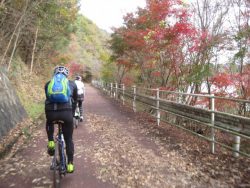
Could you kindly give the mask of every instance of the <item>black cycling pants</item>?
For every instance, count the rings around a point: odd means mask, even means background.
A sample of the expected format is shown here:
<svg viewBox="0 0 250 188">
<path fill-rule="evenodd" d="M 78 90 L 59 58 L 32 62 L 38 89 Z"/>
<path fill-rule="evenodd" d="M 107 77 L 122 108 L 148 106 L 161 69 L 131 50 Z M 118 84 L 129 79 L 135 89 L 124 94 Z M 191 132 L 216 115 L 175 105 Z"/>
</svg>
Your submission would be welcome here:
<svg viewBox="0 0 250 188">
<path fill-rule="evenodd" d="M 56 120 L 60 120 L 64 121 L 64 125 L 63 123 L 62 128 L 64 138 L 66 145 L 66 153 L 68 158 L 68 162 L 73 162 L 74 149 L 73 136 L 73 119 L 72 110 L 69 110 L 65 111 L 46 111 L 46 117 L 47 121 L 46 124 L 46 128 L 48 139 L 49 141 L 53 141 L 54 130 L 54 126 L 52 122 Z"/>
<path fill-rule="evenodd" d="M 83 104 L 82 106 L 83 100 L 77 100 L 78 105 L 80 114 L 80 116 L 83 116 Z"/>
</svg>

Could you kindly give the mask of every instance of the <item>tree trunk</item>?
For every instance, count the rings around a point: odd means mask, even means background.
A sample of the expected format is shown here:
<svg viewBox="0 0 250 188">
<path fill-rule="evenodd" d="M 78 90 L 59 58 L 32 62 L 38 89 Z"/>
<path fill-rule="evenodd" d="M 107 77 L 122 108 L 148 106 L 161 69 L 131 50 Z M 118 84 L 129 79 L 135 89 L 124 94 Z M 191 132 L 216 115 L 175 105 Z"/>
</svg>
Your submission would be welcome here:
<svg viewBox="0 0 250 188">
<path fill-rule="evenodd" d="M 36 46 L 38 31 L 38 25 L 36 31 L 35 35 L 35 39 L 32 53 L 31 65 L 30 70 L 30 74 L 31 74 L 33 70 L 34 56 Z"/>
<path fill-rule="evenodd" d="M 6 0 L 2 0 L 0 4 L 2 7 L 3 5 L 5 1 Z"/>
<path fill-rule="evenodd" d="M 2 59 L 0 63 L 0 65 L 3 64 L 5 57 L 8 51 L 13 38 L 15 34 L 16 30 L 23 19 L 26 13 L 27 8 L 28 4 L 28 1 L 26 5 L 26 6 L 22 15 L 18 21 L 15 27 L 10 39 L 6 49 L 3 55 Z"/>
<path fill-rule="evenodd" d="M 14 45 L 10 59 L 8 65 L 8 69 L 7 69 L 9 72 L 11 64 L 12 60 L 13 57 L 16 49 L 17 41 L 18 41 L 21 28 L 19 27 L 18 31 Z"/>
</svg>

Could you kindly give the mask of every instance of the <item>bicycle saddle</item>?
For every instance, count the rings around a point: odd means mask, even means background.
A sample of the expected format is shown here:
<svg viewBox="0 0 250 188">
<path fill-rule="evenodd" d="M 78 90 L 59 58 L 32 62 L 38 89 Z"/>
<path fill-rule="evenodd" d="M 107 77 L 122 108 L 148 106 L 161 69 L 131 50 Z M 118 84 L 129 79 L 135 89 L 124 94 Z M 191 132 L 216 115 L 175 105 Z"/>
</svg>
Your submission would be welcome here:
<svg viewBox="0 0 250 188">
<path fill-rule="evenodd" d="M 59 124 L 59 123 L 63 124 L 65 122 L 61 120 L 56 120 L 51 123 L 55 124 Z"/>
</svg>

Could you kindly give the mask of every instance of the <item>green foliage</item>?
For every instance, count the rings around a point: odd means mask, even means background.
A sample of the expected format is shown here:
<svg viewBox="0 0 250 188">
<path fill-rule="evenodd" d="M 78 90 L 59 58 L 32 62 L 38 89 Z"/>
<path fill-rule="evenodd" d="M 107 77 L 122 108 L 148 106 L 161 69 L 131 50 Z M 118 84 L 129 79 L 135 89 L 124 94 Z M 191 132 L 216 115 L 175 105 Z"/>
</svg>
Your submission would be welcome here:
<svg viewBox="0 0 250 188">
<path fill-rule="evenodd" d="M 127 47 L 124 41 L 124 40 L 120 34 L 115 32 L 115 34 L 114 32 L 111 36 L 111 40 L 109 41 L 110 43 L 113 55 L 113 59 L 114 57 L 115 59 L 123 55 L 124 54 Z"/>
<path fill-rule="evenodd" d="M 106 46 L 106 42 L 109 38 L 109 36 L 106 32 L 101 30 L 91 21 L 81 15 L 78 15 L 75 25 L 77 29 L 76 33 L 75 34 L 71 36 L 71 40 L 69 46 L 67 50 L 73 57 L 71 61 L 74 62 L 79 63 L 86 67 L 88 67 L 91 69 L 92 73 L 95 77 L 100 78 L 101 74 L 100 73 L 101 68 L 104 63 L 108 62 L 110 56 L 110 52 L 107 48 Z"/>
<path fill-rule="evenodd" d="M 114 75 L 116 68 L 115 64 L 112 62 L 106 62 L 105 64 L 104 62 L 101 72 L 101 77 L 103 81 L 108 83 L 116 81 L 113 79 L 115 79 L 115 75 Z"/>
<path fill-rule="evenodd" d="M 235 40 L 238 41 L 243 40 L 241 39 L 246 39 L 250 37 L 250 27 L 249 26 L 244 29 L 238 32 L 236 36 L 235 35 Z"/>
<path fill-rule="evenodd" d="M 28 116 L 32 118 L 33 119 L 35 119 L 39 117 L 44 111 L 44 103 L 43 101 L 39 102 L 33 100 L 35 99 L 28 97 L 27 98 L 27 93 L 25 91 L 21 90 L 20 90 L 17 92 L 21 102 L 23 106 L 28 114 Z"/>
<path fill-rule="evenodd" d="M 34 53 L 34 70 L 38 67 L 46 67 L 42 64 L 51 64 L 52 67 L 59 63 L 63 64 L 67 64 L 71 62 L 76 62 L 81 64 L 86 67 L 88 66 L 95 76 L 100 77 L 100 70 L 103 64 L 109 60 L 110 52 L 107 48 L 106 42 L 109 38 L 109 34 L 104 31 L 99 29 L 93 22 L 83 16 L 78 14 L 79 8 L 78 4 L 80 0 L 42 0 L 26 0 L 22 1 L 15 0 L 11 1 L 7 1 L 0 6 L 0 25 L 5 26 L 0 31 L 0 40 L 2 45 L 0 47 L 0 56 L 5 53 L 5 49 L 12 37 L 12 40 L 11 44 L 6 55 L 4 64 L 7 64 L 10 56 L 17 33 L 20 28 L 20 34 L 17 43 L 17 47 L 14 58 L 18 56 L 25 64 L 29 66 L 32 58 L 33 50 L 36 41 L 36 46 Z M 12 63 L 11 68 L 15 68 Z M 13 32 L 16 34 L 11 37 Z"/>
<path fill-rule="evenodd" d="M 36 13 L 38 18 L 37 22 L 41 30 L 40 36 L 46 44 L 50 43 L 51 47 L 56 50 L 59 50 L 65 48 L 69 43 L 70 38 L 70 34 L 76 31 L 75 20 L 76 20 L 78 8 L 77 7 L 77 1 L 68 1 L 64 0 L 59 2 L 57 1 L 51 1 L 45 2 L 39 5 L 39 6 Z"/>
<path fill-rule="evenodd" d="M 3 12 L 1 10 L 0 25 L 4 25 L 4 28 L 0 32 L 0 40 L 3 41 L 3 44 L 0 48 L 0 55 L 5 51 L 5 47 L 11 39 L 12 34 L 14 31 L 16 35 L 19 29 L 20 33 L 17 43 L 18 44 L 17 48 L 16 53 L 21 56 L 22 60 L 27 64 L 31 63 L 31 58 L 34 45 L 36 40 L 35 58 L 35 62 L 38 56 L 43 57 L 45 60 L 49 54 L 56 50 L 61 50 L 66 48 L 70 41 L 70 37 L 72 33 L 76 31 L 75 23 L 78 12 L 78 0 L 53 0 L 55 1 L 45 0 L 42 1 L 38 0 L 24 0 L 26 1 L 13 0 L 5 4 L 5 8 Z M 36 31 L 38 31 L 38 35 L 36 35 Z M 10 45 L 10 49 L 14 48 Z"/>
<path fill-rule="evenodd" d="M 238 71 L 238 67 L 236 63 L 234 62 L 233 62 L 229 64 L 229 68 L 231 72 L 232 73 L 236 73 Z"/>
<path fill-rule="evenodd" d="M 30 105 L 30 103 L 26 105 L 26 110 L 29 116 L 30 117 L 34 119 L 38 118 L 44 111 L 44 103 L 31 103 Z"/>
<path fill-rule="evenodd" d="M 201 84 L 204 80 L 206 78 L 209 76 L 210 76 L 211 73 L 209 64 L 204 64 L 206 65 L 200 64 L 198 65 L 196 65 L 192 67 L 192 71 L 187 76 L 187 81 L 188 83 L 192 83 Z"/>
<path fill-rule="evenodd" d="M 241 47 L 243 48 L 240 48 L 238 52 L 234 55 L 234 59 L 237 60 L 235 59 L 240 59 L 244 57 L 245 57 L 245 56 L 247 52 L 247 48 L 245 47 Z"/>
</svg>

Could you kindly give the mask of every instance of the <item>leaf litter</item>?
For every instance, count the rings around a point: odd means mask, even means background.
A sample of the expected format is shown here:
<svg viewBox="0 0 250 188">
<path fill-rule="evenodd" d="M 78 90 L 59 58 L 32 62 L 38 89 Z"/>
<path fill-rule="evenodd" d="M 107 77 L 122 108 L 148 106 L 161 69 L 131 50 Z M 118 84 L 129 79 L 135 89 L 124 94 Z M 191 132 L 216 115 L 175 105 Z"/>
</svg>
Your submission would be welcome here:
<svg viewBox="0 0 250 188">
<path fill-rule="evenodd" d="M 92 114 L 88 114 L 86 127 L 89 133 L 96 134 L 98 139 L 90 146 L 82 147 L 86 156 L 91 156 L 90 161 L 95 164 L 97 177 L 105 182 L 110 181 L 118 187 L 184 187 L 188 186 L 197 187 L 201 187 L 201 185 L 210 185 L 206 181 L 210 178 L 202 173 L 200 169 L 190 163 L 173 150 L 168 152 L 165 147 L 161 145 L 160 141 L 156 138 L 151 138 L 153 146 L 157 149 L 157 153 L 149 147 L 145 146 L 130 132 L 123 127 L 124 125 L 112 119 L 97 115 Z M 128 121 L 127 124 L 132 127 L 138 126 L 132 121 Z M 142 130 L 140 134 L 146 134 L 148 133 Z"/>
<path fill-rule="evenodd" d="M 143 116 L 136 119 L 128 119 L 124 122 L 98 115 L 87 113 L 85 126 L 88 134 L 92 135 L 93 141 L 90 145 L 82 138 L 75 140 L 76 146 L 75 158 L 83 158 L 82 161 L 91 162 L 95 167 L 95 175 L 104 182 L 110 182 L 117 187 L 215 187 L 234 187 L 237 185 L 240 187 L 249 187 L 250 162 L 245 159 L 236 159 L 232 158 L 228 161 L 219 155 L 207 155 L 198 144 L 203 145 L 193 139 L 190 135 L 186 136 L 179 131 L 176 139 L 174 135 L 176 132 L 172 129 L 167 129 L 171 134 L 164 134 L 149 123 Z M 42 179 L 31 175 L 48 173 L 49 164 L 47 155 L 45 151 L 36 151 L 35 146 L 39 145 L 38 140 L 33 139 L 41 136 L 43 129 L 35 132 L 31 139 L 28 143 L 21 142 L 13 147 L 20 152 L 12 152 L 9 157 L 0 161 L 1 168 L 0 171 L 0 180 L 12 179 L 17 175 L 27 178 L 33 178 L 33 187 L 50 187 L 52 181 L 44 175 Z M 30 161 L 28 157 L 23 158 L 22 149 L 31 147 L 39 158 Z M 16 184 L 10 181 L 9 186 L 15 188 Z M 42 142 L 47 140 L 42 136 Z M 34 168 L 29 168 L 31 163 Z M 177 140 L 184 140 L 181 143 Z M 192 151 L 193 155 L 190 155 Z"/>
</svg>

